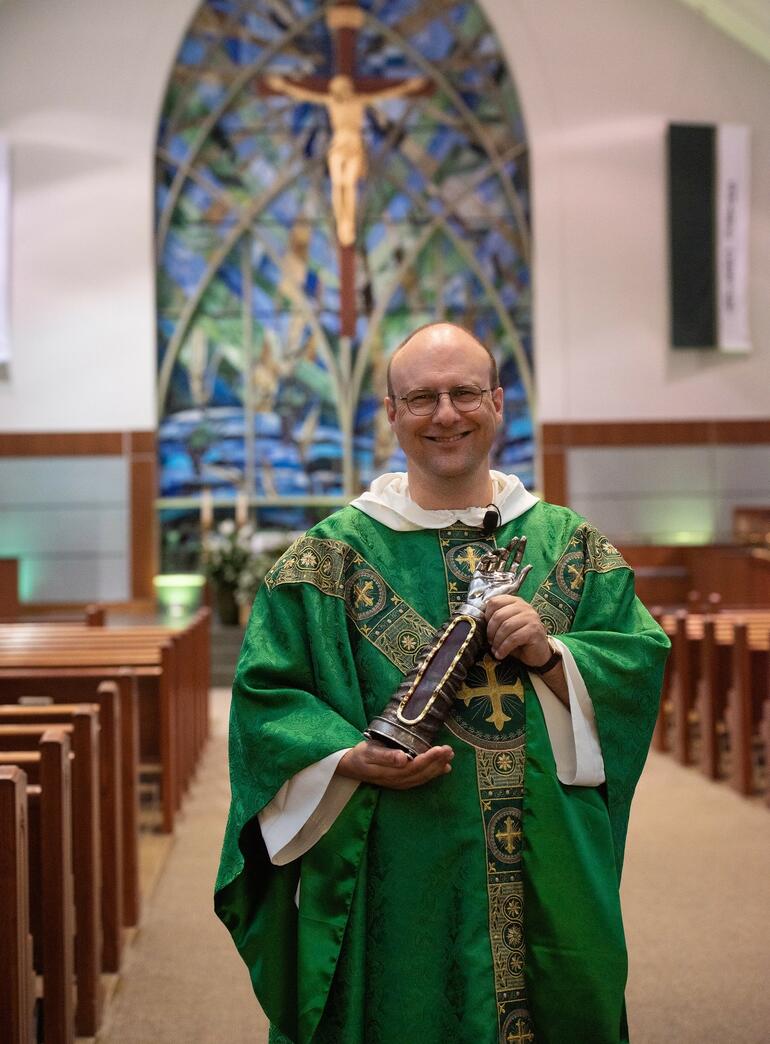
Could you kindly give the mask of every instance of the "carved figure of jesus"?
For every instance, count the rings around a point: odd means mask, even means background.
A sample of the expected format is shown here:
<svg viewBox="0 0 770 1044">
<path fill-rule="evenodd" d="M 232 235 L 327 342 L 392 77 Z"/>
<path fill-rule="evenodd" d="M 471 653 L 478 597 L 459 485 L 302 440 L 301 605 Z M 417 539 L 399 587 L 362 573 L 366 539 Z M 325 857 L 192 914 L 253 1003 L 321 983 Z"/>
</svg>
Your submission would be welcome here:
<svg viewBox="0 0 770 1044">
<path fill-rule="evenodd" d="M 352 78 L 346 75 L 336 75 L 331 78 L 328 91 L 316 90 L 295 83 L 279 75 L 266 76 L 266 83 L 273 92 L 284 94 L 296 99 L 326 105 L 332 126 L 332 136 L 327 155 L 327 159 L 332 188 L 332 205 L 340 246 L 352 246 L 355 240 L 356 193 L 358 181 L 366 175 L 367 165 L 362 133 L 365 108 L 375 102 L 407 96 L 421 89 L 428 81 L 422 77 L 408 78 L 393 86 L 375 91 L 357 93 Z"/>
</svg>

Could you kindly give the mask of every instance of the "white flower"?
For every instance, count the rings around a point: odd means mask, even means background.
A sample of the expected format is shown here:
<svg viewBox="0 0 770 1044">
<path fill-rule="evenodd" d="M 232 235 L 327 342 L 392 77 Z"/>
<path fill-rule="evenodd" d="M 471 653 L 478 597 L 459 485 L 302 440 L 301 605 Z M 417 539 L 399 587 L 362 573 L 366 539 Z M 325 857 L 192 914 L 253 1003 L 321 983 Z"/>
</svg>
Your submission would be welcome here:
<svg viewBox="0 0 770 1044">
<path fill-rule="evenodd" d="M 224 536 L 230 536 L 234 534 L 236 530 L 235 522 L 229 518 L 221 522 L 218 528 L 220 533 Z"/>
</svg>

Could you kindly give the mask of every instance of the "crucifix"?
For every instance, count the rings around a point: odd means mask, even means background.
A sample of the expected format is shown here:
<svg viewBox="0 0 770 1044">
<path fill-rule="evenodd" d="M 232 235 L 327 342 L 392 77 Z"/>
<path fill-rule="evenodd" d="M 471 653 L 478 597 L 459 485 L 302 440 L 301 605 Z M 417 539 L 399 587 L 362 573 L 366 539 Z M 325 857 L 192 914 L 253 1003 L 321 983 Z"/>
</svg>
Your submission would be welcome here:
<svg viewBox="0 0 770 1044">
<path fill-rule="evenodd" d="M 339 3 L 327 8 L 325 17 L 328 26 L 334 35 L 335 65 L 332 77 L 310 76 L 295 80 L 276 75 L 267 76 L 260 88 L 262 93 L 279 95 L 323 105 L 327 108 L 332 127 L 332 135 L 327 154 L 327 160 L 332 190 L 332 200 L 339 254 L 340 288 L 340 334 L 344 337 L 354 337 L 356 320 L 355 287 L 355 241 L 356 199 L 358 182 L 368 173 L 362 131 L 366 107 L 378 101 L 432 93 L 432 87 L 424 76 L 395 80 L 376 77 L 357 77 L 355 73 L 355 53 L 357 33 L 364 22 L 364 11 L 353 3 Z"/>
</svg>

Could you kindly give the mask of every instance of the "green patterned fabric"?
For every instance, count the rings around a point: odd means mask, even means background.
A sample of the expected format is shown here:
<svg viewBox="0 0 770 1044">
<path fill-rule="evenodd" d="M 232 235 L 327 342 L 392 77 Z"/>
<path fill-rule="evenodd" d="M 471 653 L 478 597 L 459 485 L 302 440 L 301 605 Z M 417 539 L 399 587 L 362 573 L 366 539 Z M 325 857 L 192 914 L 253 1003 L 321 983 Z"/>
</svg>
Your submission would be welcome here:
<svg viewBox="0 0 770 1044">
<path fill-rule="evenodd" d="M 248 967 L 256 994 L 273 1025 L 271 1040 L 336 1044 L 520 1044 L 615 1044 L 626 1039 L 623 997 L 627 966 L 618 890 L 630 801 L 650 743 L 668 640 L 633 594 L 633 574 L 614 547 L 583 519 L 566 509 L 539 503 L 490 537 L 464 527 L 396 533 L 351 507 L 335 513 L 294 544 L 270 572 L 254 606 L 236 675 L 231 720 L 232 802 L 217 884 L 216 907 Z M 485 658 L 472 669 L 440 739 L 455 749 L 452 773 L 412 790 L 394 791 L 361 784 L 329 831 L 303 857 L 283 867 L 270 865 L 255 817 L 291 776 L 337 750 L 356 744 L 370 717 L 381 711 L 423 644 L 447 618 L 451 605 L 461 598 L 481 553 L 518 535 L 528 536 L 526 560 L 533 568 L 520 592 L 573 653 L 594 703 L 607 780 L 601 787 L 564 786 L 559 780 L 539 700 L 517 661 Z"/>
</svg>

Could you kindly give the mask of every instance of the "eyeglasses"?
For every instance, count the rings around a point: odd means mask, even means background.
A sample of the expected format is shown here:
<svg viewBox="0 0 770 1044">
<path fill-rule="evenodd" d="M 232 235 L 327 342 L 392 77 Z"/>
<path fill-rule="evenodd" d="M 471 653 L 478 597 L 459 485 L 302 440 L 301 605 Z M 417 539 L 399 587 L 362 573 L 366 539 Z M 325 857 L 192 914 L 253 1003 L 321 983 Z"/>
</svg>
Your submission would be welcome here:
<svg viewBox="0 0 770 1044">
<path fill-rule="evenodd" d="M 484 393 L 491 392 L 491 388 L 482 389 L 474 385 L 456 386 L 448 391 L 437 392 L 433 390 L 423 389 L 413 391 L 404 396 L 398 397 L 398 401 L 404 402 L 411 413 L 417 416 L 428 416 L 433 414 L 437 408 L 442 395 L 448 395 L 454 408 L 460 412 L 468 413 L 480 408 Z"/>
</svg>

